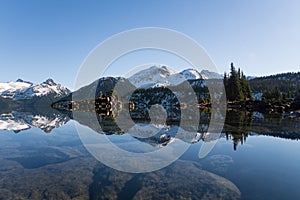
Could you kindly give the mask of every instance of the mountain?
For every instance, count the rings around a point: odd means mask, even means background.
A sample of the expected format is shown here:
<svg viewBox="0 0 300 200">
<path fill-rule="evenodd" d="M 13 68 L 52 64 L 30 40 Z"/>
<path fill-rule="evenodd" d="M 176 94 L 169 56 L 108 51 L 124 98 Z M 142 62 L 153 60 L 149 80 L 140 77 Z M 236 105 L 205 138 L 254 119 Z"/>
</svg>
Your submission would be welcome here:
<svg viewBox="0 0 300 200">
<path fill-rule="evenodd" d="M 199 72 L 195 69 L 186 69 L 178 73 L 177 73 L 173 70 L 165 66 L 153 66 L 149 68 L 142 70 L 137 73 L 133 75 L 128 79 L 131 83 L 137 87 L 142 88 L 151 88 L 167 86 L 174 85 L 178 85 L 187 80 L 197 80 L 216 79 L 220 79 L 224 78 L 220 74 L 206 70 L 201 70 L 203 71 Z"/>
<path fill-rule="evenodd" d="M 170 90 L 164 86 L 176 87 L 178 91 L 177 95 L 186 95 L 179 91 L 183 91 L 190 88 L 189 87 L 197 88 L 196 95 L 202 99 L 206 99 L 209 97 L 206 85 L 206 80 L 216 78 L 221 78 L 221 75 L 207 70 L 203 70 L 201 75 L 196 69 L 187 69 L 177 73 L 165 66 L 152 66 L 152 67 L 139 71 L 127 79 L 122 77 L 103 77 L 95 81 L 88 85 L 83 87 L 56 101 L 52 105 L 53 108 L 65 110 L 84 110 L 86 111 L 95 109 L 95 99 L 98 99 L 102 94 L 110 96 L 114 99 L 115 102 L 124 102 L 135 101 L 135 106 L 137 110 L 140 106 L 143 111 L 145 102 L 152 103 L 159 101 L 164 102 L 172 102 L 176 105 L 176 95 L 170 93 Z M 141 118 L 144 112 L 141 112 L 137 118 Z M 119 111 L 119 106 L 112 110 Z M 187 97 L 187 104 L 191 103 Z M 112 93 L 118 94 L 113 96 Z M 188 80 L 188 83 L 184 82 Z M 141 99 L 143 96 L 145 99 Z"/>
<path fill-rule="evenodd" d="M 222 75 L 215 72 L 212 72 L 208 70 L 203 70 L 202 69 L 201 74 L 202 79 L 223 79 L 223 76 Z"/>
<path fill-rule="evenodd" d="M 18 81 L 12 82 L 0 83 L 0 97 L 7 99 L 10 99 L 15 101 L 22 100 L 26 100 L 31 99 L 37 97 L 42 97 L 51 95 L 54 98 L 58 98 L 69 94 L 71 91 L 65 87 L 60 84 L 55 83 L 52 79 L 48 79 L 42 83 L 40 84 L 34 84 L 30 82 L 21 80 L 21 79 L 16 80 Z"/>
<path fill-rule="evenodd" d="M 134 86 L 142 88 L 147 88 L 165 86 L 177 84 L 182 82 L 185 80 L 184 77 L 179 75 L 174 71 L 170 69 L 165 66 L 159 67 L 161 66 L 152 66 L 152 67 L 140 71 L 133 75 L 128 79 Z"/>
<path fill-rule="evenodd" d="M 182 70 L 184 71 L 180 72 L 181 76 L 182 74 L 186 80 L 192 80 L 199 79 L 203 78 L 201 74 L 201 72 L 200 74 L 197 70 L 193 69 L 185 69 L 187 70 Z"/>
<path fill-rule="evenodd" d="M 70 101 L 71 99 L 75 100 L 79 100 L 94 99 L 99 97 L 101 93 L 106 94 L 112 91 L 115 87 L 117 83 L 120 83 L 120 87 L 125 87 L 119 90 L 127 91 L 129 88 L 133 87 L 131 83 L 126 79 L 121 77 L 103 77 L 99 79 L 94 81 L 88 85 L 82 87 L 75 91 L 70 93 L 64 97 L 60 98 L 60 101 Z"/>
</svg>

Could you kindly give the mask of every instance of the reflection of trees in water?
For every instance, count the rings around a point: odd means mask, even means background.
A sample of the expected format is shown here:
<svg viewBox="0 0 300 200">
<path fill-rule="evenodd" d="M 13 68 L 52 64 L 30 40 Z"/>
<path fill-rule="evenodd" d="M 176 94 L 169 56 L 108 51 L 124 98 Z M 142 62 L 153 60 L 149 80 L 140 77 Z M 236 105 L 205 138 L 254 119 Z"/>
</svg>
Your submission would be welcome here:
<svg viewBox="0 0 300 200">
<path fill-rule="evenodd" d="M 232 139 L 235 151 L 239 142 L 242 144 L 245 142 L 247 137 L 250 130 L 252 119 L 253 113 L 245 111 L 246 112 L 237 112 L 229 110 L 228 109 L 226 116 L 224 130 L 226 137 L 227 140 Z"/>
<path fill-rule="evenodd" d="M 300 139 L 299 129 L 300 125 L 299 120 L 295 119 L 291 120 L 278 113 L 268 113 L 260 114 L 262 113 L 244 111 L 228 110 L 226 116 L 223 132 L 225 135 L 227 140 L 232 140 L 234 150 L 237 149 L 238 144 L 244 144 L 248 136 L 256 134 L 259 135 L 264 135 L 283 138 L 294 139 Z M 97 113 L 97 120 L 91 120 L 96 113 L 82 112 L 80 117 L 74 120 L 79 120 L 79 123 L 86 125 L 98 132 L 104 134 L 122 134 L 126 132 L 119 127 L 115 119 L 113 115 L 104 116 Z M 198 126 L 193 126 L 189 123 L 180 125 L 185 131 L 203 134 L 207 133 L 211 117 L 211 114 L 209 110 L 200 110 L 200 120 Z M 147 119 L 140 118 L 139 120 L 135 120 L 135 123 L 143 123 L 148 124 L 152 122 Z M 178 122 L 169 123 L 164 124 L 170 126 L 179 126 Z M 134 110 L 129 112 L 135 112 Z"/>
<path fill-rule="evenodd" d="M 231 139 L 233 141 L 234 149 L 236 151 L 238 143 L 244 144 L 248 136 L 252 134 L 263 135 L 282 138 L 291 139 L 296 139 L 296 140 L 300 139 L 300 134 L 299 130 L 300 126 L 300 119 L 290 119 L 281 113 L 262 113 L 242 111 L 242 112 L 238 111 L 228 110 L 227 113 L 224 127 L 224 131 L 227 140 Z"/>
<path fill-rule="evenodd" d="M 100 98 L 97 103 L 93 102 L 88 104 L 93 109 L 87 109 L 82 105 L 78 111 L 76 121 L 91 128 L 99 133 L 110 134 L 121 134 L 126 132 L 137 123 L 144 123 L 149 124 L 153 122 L 170 126 L 180 126 L 186 131 L 205 135 L 209 127 L 211 116 L 209 108 L 199 108 L 191 102 L 180 103 L 172 91 L 166 88 L 147 89 L 147 94 L 144 89 L 135 90 L 131 97 L 127 99 L 130 103 L 121 103 L 125 101 L 115 98 L 114 95 L 110 94 L 114 104 L 111 104 L 109 100 L 102 102 Z M 226 118 L 223 132 L 225 133 L 227 140 L 232 139 L 235 151 L 239 143 L 243 144 L 249 135 L 254 134 L 293 139 L 300 139 L 299 128 L 299 119 L 293 120 L 287 119 L 292 116 L 285 118 L 283 113 L 262 113 L 234 110 L 227 110 Z M 195 113 L 200 112 L 200 120 L 197 126 L 189 118 L 195 119 Z M 152 109 L 156 105 L 161 105 L 161 109 Z M 92 111 L 96 112 L 97 120 L 94 119 L 95 113 L 88 113 Z M 154 111 L 151 116 L 149 111 Z M 121 96 L 126 96 L 126 94 L 118 95 Z M 123 120 L 128 118 L 130 120 Z M 183 110 L 185 114 L 183 115 Z"/>
<path fill-rule="evenodd" d="M 298 118 L 290 118 L 288 114 L 270 113 L 266 113 L 262 119 L 258 119 L 254 118 L 252 122 L 251 129 L 254 132 L 259 134 L 264 135 L 283 138 L 289 139 L 296 140 L 300 139 L 300 119 Z"/>
</svg>

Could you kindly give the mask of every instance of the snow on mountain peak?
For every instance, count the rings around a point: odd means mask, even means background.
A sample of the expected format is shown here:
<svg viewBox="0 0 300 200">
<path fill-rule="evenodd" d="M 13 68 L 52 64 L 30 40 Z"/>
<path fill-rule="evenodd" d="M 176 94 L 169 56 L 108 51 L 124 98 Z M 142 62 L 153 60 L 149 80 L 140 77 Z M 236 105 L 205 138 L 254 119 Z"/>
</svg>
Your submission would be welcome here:
<svg viewBox="0 0 300 200">
<path fill-rule="evenodd" d="M 201 73 L 202 78 L 205 79 L 223 79 L 223 76 L 222 75 L 215 72 L 212 72 L 208 70 L 202 70 Z"/>
<path fill-rule="evenodd" d="M 50 78 L 45 81 L 42 83 L 52 86 L 58 85 L 53 81 L 54 80 Z"/>
<path fill-rule="evenodd" d="M 165 66 L 152 66 L 152 67 L 142 70 L 131 76 L 129 79 L 130 82 L 137 87 L 147 87 L 154 84 L 159 83 L 168 85 L 168 78 L 172 75 L 177 73 L 173 70 Z"/>
<path fill-rule="evenodd" d="M 177 85 L 187 80 L 204 79 L 222 79 L 222 75 L 219 74 L 214 72 L 211 72 L 207 70 L 202 70 L 200 74 L 196 69 L 186 69 L 179 73 L 177 73 L 173 70 L 165 66 L 152 66 L 152 67 L 140 71 L 130 77 L 129 80 L 131 83 L 137 87 L 143 88 L 158 87 L 166 86 L 171 85 Z"/>
<path fill-rule="evenodd" d="M 25 81 L 19 78 L 19 79 L 16 80 L 16 82 L 23 83 L 27 83 L 32 85 L 34 83 L 28 82 L 30 81 Z"/>
<path fill-rule="evenodd" d="M 24 81 L 22 79 L 18 79 L 16 82 L 12 82 L 0 83 L 0 96 L 4 98 L 7 98 L 15 100 L 19 100 L 28 99 L 32 98 L 36 96 L 43 96 L 48 94 L 53 93 L 57 96 L 70 94 L 70 90 L 59 84 L 57 84 L 51 79 L 46 80 L 46 81 L 40 84 L 34 84 L 30 82 Z"/>
<path fill-rule="evenodd" d="M 183 71 L 179 73 L 181 74 L 188 80 L 194 79 L 198 79 L 202 78 L 201 74 L 195 69 L 185 69 L 187 70 L 183 70 Z"/>
<path fill-rule="evenodd" d="M 159 66 L 155 65 L 147 69 L 142 70 L 135 74 L 136 75 L 140 75 L 138 76 L 142 75 L 145 76 L 151 74 L 159 74 L 161 76 L 166 77 L 176 73 L 175 71 L 165 66 Z"/>
</svg>

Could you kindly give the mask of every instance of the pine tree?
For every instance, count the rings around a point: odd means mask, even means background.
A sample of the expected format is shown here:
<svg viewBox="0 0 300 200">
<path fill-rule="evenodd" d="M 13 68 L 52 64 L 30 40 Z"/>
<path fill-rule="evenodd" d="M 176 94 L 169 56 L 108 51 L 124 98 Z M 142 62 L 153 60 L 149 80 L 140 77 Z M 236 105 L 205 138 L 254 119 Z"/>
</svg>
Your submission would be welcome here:
<svg viewBox="0 0 300 200">
<path fill-rule="evenodd" d="M 278 87 L 276 85 L 275 89 L 266 89 L 263 93 L 263 98 L 267 101 L 282 101 L 283 97 L 283 96 L 280 91 Z"/>
<path fill-rule="evenodd" d="M 251 91 L 250 84 L 243 72 L 242 72 L 240 68 L 237 69 L 239 70 L 236 70 L 233 63 L 231 63 L 231 68 L 230 75 L 226 76 L 228 75 L 225 73 L 224 74 L 224 84 L 226 92 L 227 98 L 227 100 L 232 101 L 241 101 L 251 99 Z"/>
<path fill-rule="evenodd" d="M 273 96 L 275 100 L 280 101 L 282 100 L 282 95 L 278 87 L 275 87 L 274 93 Z"/>
<path fill-rule="evenodd" d="M 241 78 L 240 80 L 243 94 L 245 99 L 250 99 L 252 98 L 250 84 L 243 72 L 241 72 Z"/>
<path fill-rule="evenodd" d="M 234 66 L 232 62 L 231 65 L 231 74 L 228 80 L 228 91 L 227 96 L 228 94 L 228 100 L 231 101 L 239 101 L 243 100 L 243 93 L 241 87 L 239 75 Z"/>
</svg>

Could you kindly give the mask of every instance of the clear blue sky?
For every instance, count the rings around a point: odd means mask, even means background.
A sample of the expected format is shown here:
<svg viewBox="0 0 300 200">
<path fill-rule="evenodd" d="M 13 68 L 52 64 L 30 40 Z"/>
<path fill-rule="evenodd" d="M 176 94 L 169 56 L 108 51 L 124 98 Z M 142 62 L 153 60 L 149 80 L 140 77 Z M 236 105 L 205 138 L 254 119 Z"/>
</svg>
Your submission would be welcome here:
<svg viewBox="0 0 300 200">
<path fill-rule="evenodd" d="M 109 0 L 102 1 L 52 0 L 47 1 L 33 0 L 0 0 L 0 82 L 15 80 L 21 78 L 38 83 L 50 77 L 72 89 L 77 72 L 81 64 L 90 51 L 98 44 L 112 35 L 129 29 L 143 27 L 161 27 L 173 29 L 188 35 L 193 38 L 205 48 L 221 73 L 229 70 L 229 65 L 231 61 L 244 70 L 247 75 L 264 75 L 288 71 L 299 71 L 300 63 L 300 1 L 278 0 L 208 0 L 183 1 L 169 0 L 160 1 L 156 0 L 117 1 Z"/>
</svg>

